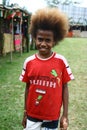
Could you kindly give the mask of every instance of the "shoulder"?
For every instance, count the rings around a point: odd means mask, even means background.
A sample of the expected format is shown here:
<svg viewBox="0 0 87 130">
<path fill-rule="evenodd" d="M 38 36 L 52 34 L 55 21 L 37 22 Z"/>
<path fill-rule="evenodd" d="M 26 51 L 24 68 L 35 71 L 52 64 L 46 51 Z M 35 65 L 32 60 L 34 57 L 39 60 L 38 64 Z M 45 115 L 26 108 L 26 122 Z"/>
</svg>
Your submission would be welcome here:
<svg viewBox="0 0 87 130">
<path fill-rule="evenodd" d="M 36 58 L 35 55 L 34 53 L 34 55 L 27 57 L 24 62 L 25 65 Z"/>
<path fill-rule="evenodd" d="M 55 59 L 56 58 L 60 60 L 67 66 L 68 64 L 67 60 L 63 55 L 59 54 L 56 53 L 55 55 Z"/>
</svg>

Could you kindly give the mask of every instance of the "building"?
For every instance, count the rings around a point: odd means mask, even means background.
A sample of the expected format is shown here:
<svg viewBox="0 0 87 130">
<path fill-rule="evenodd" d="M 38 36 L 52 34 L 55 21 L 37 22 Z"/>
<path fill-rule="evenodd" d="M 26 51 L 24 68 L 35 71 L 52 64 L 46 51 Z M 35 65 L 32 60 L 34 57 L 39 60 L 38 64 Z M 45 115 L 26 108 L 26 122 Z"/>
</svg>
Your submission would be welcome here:
<svg viewBox="0 0 87 130">
<path fill-rule="evenodd" d="M 73 32 L 73 36 L 76 37 L 87 37 L 87 16 L 86 18 L 87 14 L 87 8 L 85 7 L 80 7 L 73 4 L 64 4 L 66 3 L 62 4 L 60 4 L 62 3 L 58 4 L 58 8 L 64 12 L 65 13 L 66 13 L 69 19 L 70 27 L 70 31 L 69 29 L 70 35 L 72 30 Z"/>
<path fill-rule="evenodd" d="M 5 54 L 12 51 L 20 51 L 22 53 L 25 49 L 26 48 L 27 53 L 29 50 L 29 35 L 28 28 L 30 20 L 31 13 L 30 13 L 25 10 L 21 8 L 17 5 L 10 6 L 6 6 L 0 5 L 0 55 Z"/>
</svg>

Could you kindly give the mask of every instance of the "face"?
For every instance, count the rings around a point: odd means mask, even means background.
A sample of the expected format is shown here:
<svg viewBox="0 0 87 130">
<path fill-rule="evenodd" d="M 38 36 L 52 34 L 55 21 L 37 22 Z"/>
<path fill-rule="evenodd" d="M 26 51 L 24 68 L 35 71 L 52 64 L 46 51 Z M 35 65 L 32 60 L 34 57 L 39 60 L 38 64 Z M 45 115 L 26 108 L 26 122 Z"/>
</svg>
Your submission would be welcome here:
<svg viewBox="0 0 87 130">
<path fill-rule="evenodd" d="M 42 58 L 49 58 L 47 57 L 51 56 L 52 53 L 51 48 L 53 47 L 54 43 L 54 36 L 52 31 L 38 30 L 35 41 L 36 42 L 36 46 L 39 51 L 38 55 Z"/>
</svg>

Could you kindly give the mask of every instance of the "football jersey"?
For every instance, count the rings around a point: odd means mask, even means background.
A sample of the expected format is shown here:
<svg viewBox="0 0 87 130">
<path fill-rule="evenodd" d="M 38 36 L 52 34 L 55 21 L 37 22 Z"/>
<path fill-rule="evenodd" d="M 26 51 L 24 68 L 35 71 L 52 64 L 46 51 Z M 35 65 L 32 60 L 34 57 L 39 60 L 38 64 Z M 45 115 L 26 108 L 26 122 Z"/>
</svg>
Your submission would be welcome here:
<svg viewBox="0 0 87 130">
<path fill-rule="evenodd" d="M 74 77 L 68 64 L 65 58 L 61 55 L 54 53 L 49 58 L 43 59 L 39 58 L 37 54 L 35 54 L 29 57 L 25 60 L 21 76 L 20 75 L 20 80 L 23 82 L 29 83 L 29 91 L 27 101 L 27 105 L 26 103 L 27 109 L 27 114 L 32 117 L 35 118 L 45 120 L 56 120 L 58 119 L 60 115 L 60 111 L 62 103 L 62 93 L 63 85 L 69 81 L 73 79 L 74 79 Z"/>
</svg>

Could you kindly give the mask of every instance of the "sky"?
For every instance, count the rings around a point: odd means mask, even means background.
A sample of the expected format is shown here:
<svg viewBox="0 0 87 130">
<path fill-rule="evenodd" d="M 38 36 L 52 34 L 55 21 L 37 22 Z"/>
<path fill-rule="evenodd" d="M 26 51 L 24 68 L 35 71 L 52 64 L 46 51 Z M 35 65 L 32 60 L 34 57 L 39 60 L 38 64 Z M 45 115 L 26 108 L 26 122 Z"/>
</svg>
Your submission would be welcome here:
<svg viewBox="0 0 87 130">
<path fill-rule="evenodd" d="M 28 11 L 33 12 L 34 12 L 38 9 L 44 7 L 46 7 L 46 2 L 44 0 L 10 0 L 11 2 L 12 4 L 12 2 L 15 3 L 17 1 L 18 4 L 22 7 L 26 6 L 24 7 L 26 7 Z"/>
<path fill-rule="evenodd" d="M 27 10 L 33 13 L 34 12 L 38 9 L 46 7 L 46 2 L 43 0 L 9 0 L 11 4 L 12 3 L 19 3 L 17 4 L 21 7 L 26 7 Z M 0 0 L 0 5 L 2 2 L 2 0 Z"/>
<path fill-rule="evenodd" d="M 46 2 L 43 0 L 9 0 L 11 4 L 12 3 L 19 3 L 17 4 L 21 7 L 25 7 L 28 11 L 33 13 L 37 10 L 41 8 L 47 7 L 46 6 Z M 75 1 L 82 3 L 78 5 L 80 6 L 85 7 L 87 7 L 87 0 L 71 0 L 73 1 L 77 2 Z M 2 2 L 2 0 L 0 0 L 0 5 Z"/>
</svg>

